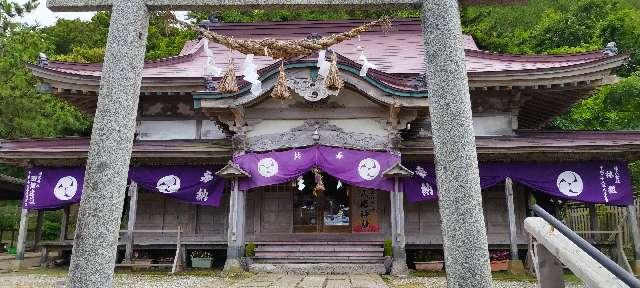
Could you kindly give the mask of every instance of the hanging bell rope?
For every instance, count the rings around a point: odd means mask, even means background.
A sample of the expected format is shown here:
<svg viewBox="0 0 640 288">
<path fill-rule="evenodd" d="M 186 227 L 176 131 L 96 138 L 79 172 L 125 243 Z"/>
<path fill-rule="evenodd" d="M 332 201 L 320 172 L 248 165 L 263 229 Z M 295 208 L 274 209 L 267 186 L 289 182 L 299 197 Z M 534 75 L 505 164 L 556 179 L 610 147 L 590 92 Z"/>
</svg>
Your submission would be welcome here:
<svg viewBox="0 0 640 288">
<path fill-rule="evenodd" d="M 286 76 L 284 68 L 284 61 L 282 61 L 279 70 L 279 75 L 276 83 L 271 93 L 271 97 L 275 99 L 284 100 L 282 101 L 289 99 L 291 95 L 291 94 L 286 84 Z"/>
<path fill-rule="evenodd" d="M 331 57 L 331 62 L 327 76 L 324 83 L 325 83 L 326 88 L 332 90 L 340 90 L 344 85 L 344 83 L 340 75 L 339 68 L 338 70 L 337 63 L 337 56 L 335 52 L 334 52 Z"/>
<path fill-rule="evenodd" d="M 167 12 L 166 17 L 169 21 L 197 32 L 201 35 L 216 43 L 223 45 L 231 49 L 236 50 L 244 54 L 253 54 L 259 56 L 266 56 L 275 59 L 288 59 L 298 57 L 307 56 L 321 50 L 325 50 L 330 47 L 341 42 L 357 37 L 362 33 L 370 30 L 377 26 L 382 27 L 385 31 L 390 29 L 391 25 L 391 18 L 386 16 L 372 22 L 357 27 L 345 32 L 324 37 L 316 40 L 310 39 L 306 39 L 288 40 L 284 41 L 269 38 L 260 40 L 242 39 L 237 39 L 230 36 L 222 35 L 182 20 L 176 18 L 173 13 Z"/>
<path fill-rule="evenodd" d="M 221 80 L 219 87 L 219 92 L 231 94 L 236 93 L 240 90 L 239 89 L 237 85 L 236 78 L 235 66 L 233 60 L 234 59 L 230 57 L 229 59 L 229 63 L 226 72 Z"/>
</svg>

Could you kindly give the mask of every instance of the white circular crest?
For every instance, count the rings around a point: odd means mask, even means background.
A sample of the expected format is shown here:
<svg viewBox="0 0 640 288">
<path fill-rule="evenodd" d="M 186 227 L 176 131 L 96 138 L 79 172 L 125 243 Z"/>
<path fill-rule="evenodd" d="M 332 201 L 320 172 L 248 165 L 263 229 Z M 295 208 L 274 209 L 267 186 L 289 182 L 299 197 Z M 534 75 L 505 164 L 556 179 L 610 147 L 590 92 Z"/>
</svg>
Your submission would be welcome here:
<svg viewBox="0 0 640 288">
<path fill-rule="evenodd" d="M 78 184 L 76 178 L 72 176 L 66 176 L 59 179 L 53 191 L 54 192 L 54 196 L 60 200 L 66 201 L 72 199 L 76 193 L 78 188 Z"/>
<path fill-rule="evenodd" d="M 372 180 L 376 178 L 379 174 L 380 172 L 380 165 L 378 161 L 374 159 L 370 158 L 366 158 L 362 160 L 361 160 L 358 166 L 358 170 L 359 176 L 365 180 Z"/>
<path fill-rule="evenodd" d="M 156 188 L 157 188 L 159 192 L 167 194 L 173 193 L 177 192 L 180 188 L 181 187 L 181 183 L 180 178 L 174 175 L 168 175 L 163 177 L 158 180 Z"/>
<path fill-rule="evenodd" d="M 278 170 L 278 164 L 276 160 L 272 158 L 263 158 L 258 162 L 257 166 L 259 174 L 267 178 L 271 177 L 277 174 Z"/>
<path fill-rule="evenodd" d="M 565 195 L 572 197 L 577 196 L 582 193 L 583 189 L 583 182 L 579 174 L 575 172 L 571 171 L 565 171 L 560 173 L 557 179 L 557 184 L 559 191 Z"/>
</svg>

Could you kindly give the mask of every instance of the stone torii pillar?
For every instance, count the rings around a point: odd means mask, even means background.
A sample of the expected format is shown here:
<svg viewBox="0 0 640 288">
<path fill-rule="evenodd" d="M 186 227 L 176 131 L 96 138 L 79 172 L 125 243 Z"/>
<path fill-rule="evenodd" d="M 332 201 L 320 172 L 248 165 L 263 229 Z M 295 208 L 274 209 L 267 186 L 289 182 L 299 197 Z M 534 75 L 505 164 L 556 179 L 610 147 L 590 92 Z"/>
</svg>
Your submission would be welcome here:
<svg viewBox="0 0 640 288">
<path fill-rule="evenodd" d="M 491 283 L 485 226 L 482 211 L 478 169 L 471 115 L 471 107 L 458 6 L 457 0 L 194 0 L 48 0 L 47 6 L 53 11 L 82 11 L 111 10 L 112 14 L 92 135 L 87 163 L 84 189 L 79 214 L 68 283 L 69 287 L 111 287 L 121 215 L 130 160 L 141 81 L 150 10 L 168 10 L 268 8 L 377 9 L 422 7 L 425 56 L 433 138 L 435 153 L 445 254 L 449 287 L 490 287 Z"/>
</svg>

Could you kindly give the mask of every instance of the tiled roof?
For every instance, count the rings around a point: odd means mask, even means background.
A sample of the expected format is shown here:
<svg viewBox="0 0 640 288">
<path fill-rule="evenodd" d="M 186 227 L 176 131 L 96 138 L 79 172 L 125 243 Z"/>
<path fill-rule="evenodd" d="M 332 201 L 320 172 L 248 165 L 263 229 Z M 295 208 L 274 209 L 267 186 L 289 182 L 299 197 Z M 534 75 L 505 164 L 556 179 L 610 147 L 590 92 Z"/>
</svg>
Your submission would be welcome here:
<svg viewBox="0 0 640 288">
<path fill-rule="evenodd" d="M 361 37 L 340 43 L 330 49 L 351 60 L 356 61 L 361 52 L 358 47 L 362 47 L 370 62 L 375 64 L 381 72 L 393 74 L 419 74 L 424 72 L 423 43 L 419 22 L 412 20 L 395 21 L 392 30 L 386 33 L 375 31 L 363 33 Z M 545 55 L 531 56 L 498 54 L 479 50 L 471 36 L 465 36 L 463 40 L 466 51 L 466 62 L 469 73 L 483 73 L 548 69 L 560 68 L 583 64 L 609 58 L 600 51 L 589 53 L 570 55 Z M 224 24 L 215 28 L 216 32 L 242 39 L 260 39 L 269 37 L 281 40 L 300 39 L 312 33 L 327 35 L 344 31 L 361 24 L 363 21 L 331 21 L 327 22 L 297 22 L 234 24 Z M 146 78 L 196 78 L 202 76 L 206 58 L 203 47 L 203 40 L 188 42 L 179 56 L 147 62 L 143 74 Z M 67 63 L 51 61 L 47 68 L 54 71 L 79 75 L 99 77 L 101 73 L 101 64 L 89 64 Z M 245 56 L 237 51 L 231 52 L 226 48 L 218 44 L 211 43 L 210 46 L 214 53 L 215 60 L 219 67 L 225 68 L 229 58 L 233 58 L 236 65 L 241 65 Z M 265 57 L 256 57 L 255 62 L 259 69 L 273 64 L 275 60 Z"/>
</svg>

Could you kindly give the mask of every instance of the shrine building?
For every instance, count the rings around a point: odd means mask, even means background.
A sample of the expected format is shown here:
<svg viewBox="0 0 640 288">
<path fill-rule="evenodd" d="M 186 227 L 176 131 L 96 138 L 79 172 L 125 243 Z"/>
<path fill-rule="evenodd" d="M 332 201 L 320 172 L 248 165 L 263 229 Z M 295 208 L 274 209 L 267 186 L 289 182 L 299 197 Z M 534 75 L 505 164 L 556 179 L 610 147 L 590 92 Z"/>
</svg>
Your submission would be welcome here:
<svg viewBox="0 0 640 288">
<path fill-rule="evenodd" d="M 412 266 L 421 251 L 443 252 L 427 88 L 420 21 L 395 20 L 390 31 L 371 31 L 310 56 L 282 61 L 244 55 L 204 39 L 187 42 L 179 56 L 145 62 L 129 178 L 123 213 L 118 263 L 128 263 L 155 253 L 175 253 L 177 241 L 187 264 L 192 251 L 209 250 L 221 263 L 246 265 L 252 271 L 271 271 L 303 264 L 318 270 L 338 270 L 353 264 L 363 271 L 383 272 L 391 266 L 399 271 Z M 618 54 L 613 45 L 602 51 L 567 55 L 509 55 L 480 50 L 469 35 L 464 41 L 489 250 L 507 250 L 512 261 L 525 261 L 528 238 L 522 226 L 531 202 L 559 201 L 622 206 L 633 205 L 633 194 L 627 162 L 640 159 L 640 133 L 631 132 L 542 131 L 543 127 L 600 86 L 617 81 L 611 71 L 625 63 L 628 55 Z M 48 250 L 71 250 L 90 138 L 67 137 L 59 138 L 5 140 L 0 143 L 0 161 L 26 168 L 23 208 L 31 211 L 65 209 L 64 223 L 59 241 L 39 243 Z M 91 115 L 95 112 L 102 65 L 42 60 L 28 67 L 41 82 L 40 87 Z M 207 29 L 239 39 L 298 39 L 331 35 L 361 25 L 363 21 L 326 21 L 266 23 L 208 23 Z M 334 56 L 344 87 L 327 89 L 322 69 Z M 234 62 L 238 88 L 233 94 L 217 91 L 230 62 Z M 286 86 L 292 97 L 275 100 L 270 94 L 279 77 L 281 64 L 286 74 Z M 391 243 L 392 253 L 384 251 L 384 242 Z"/>
</svg>

